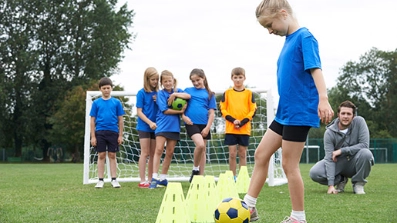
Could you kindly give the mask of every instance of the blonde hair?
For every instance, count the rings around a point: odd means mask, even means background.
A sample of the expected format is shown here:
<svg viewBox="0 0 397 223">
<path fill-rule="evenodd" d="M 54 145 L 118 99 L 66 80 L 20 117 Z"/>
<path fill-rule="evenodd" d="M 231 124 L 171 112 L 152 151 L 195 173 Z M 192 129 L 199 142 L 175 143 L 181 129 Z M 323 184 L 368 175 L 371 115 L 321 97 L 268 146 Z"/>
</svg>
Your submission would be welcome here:
<svg viewBox="0 0 397 223">
<path fill-rule="evenodd" d="M 156 91 L 156 93 L 159 89 L 159 83 L 157 83 L 156 88 L 155 86 L 154 90 L 150 84 L 150 79 L 153 77 L 159 77 L 159 75 L 157 71 L 154 67 L 149 67 L 145 70 L 144 75 L 144 90 L 147 92 L 151 92 Z"/>
<path fill-rule="evenodd" d="M 287 0 L 264 0 L 257 6 L 256 11 L 256 17 L 257 19 L 261 17 L 269 17 L 273 18 L 276 17 L 280 10 L 282 9 L 286 10 L 288 14 L 293 15 L 293 11 L 290 5 Z"/>
<path fill-rule="evenodd" d="M 169 76 L 173 78 L 174 82 L 173 88 L 176 89 L 177 85 L 177 80 L 176 80 L 171 72 L 167 70 L 163 70 L 165 71 L 162 71 L 160 77 L 160 82 L 162 86 L 162 81 L 164 76 Z"/>
<path fill-rule="evenodd" d="M 231 73 L 231 77 L 233 77 L 233 75 L 239 76 L 240 75 L 241 75 L 245 77 L 245 69 L 244 69 L 240 67 L 237 67 L 233 69 Z"/>
<path fill-rule="evenodd" d="M 190 79 L 193 75 L 197 75 L 199 77 L 204 79 L 204 86 L 208 93 L 209 99 L 211 99 L 211 98 L 215 93 L 211 91 L 211 89 L 209 87 L 207 79 L 205 74 L 203 70 L 201 69 L 196 68 L 192 70 L 189 77 Z"/>
</svg>

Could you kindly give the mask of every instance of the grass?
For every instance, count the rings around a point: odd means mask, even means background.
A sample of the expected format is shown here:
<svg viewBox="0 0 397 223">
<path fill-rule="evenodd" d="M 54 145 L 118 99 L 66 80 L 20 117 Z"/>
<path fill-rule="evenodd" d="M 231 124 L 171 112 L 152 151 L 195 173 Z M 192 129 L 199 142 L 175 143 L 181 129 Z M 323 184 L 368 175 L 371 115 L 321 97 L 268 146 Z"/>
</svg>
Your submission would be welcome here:
<svg viewBox="0 0 397 223">
<path fill-rule="evenodd" d="M 122 189 L 113 189 L 108 182 L 103 189 L 95 189 L 93 184 L 83 185 L 82 180 L 83 164 L 0 164 L 0 223 L 36 222 L 118 222 L 155 223 L 165 189 L 150 190 L 137 188 L 137 183 L 122 183 Z M 397 206 L 396 201 L 397 193 L 396 184 L 397 180 L 396 176 L 397 164 L 375 164 L 368 180 L 370 182 L 365 186 L 366 195 L 354 195 L 349 181 L 345 193 L 334 195 L 326 195 L 326 187 L 311 181 L 308 176 L 308 172 L 312 164 L 301 164 L 301 169 L 305 184 L 305 206 L 308 222 L 397 222 Z M 284 217 L 290 214 L 290 205 L 287 185 L 272 187 L 265 185 L 259 197 L 257 205 L 258 211 L 261 218 L 258 222 L 280 222 Z M 185 195 L 189 188 L 189 183 L 182 183 Z"/>
</svg>

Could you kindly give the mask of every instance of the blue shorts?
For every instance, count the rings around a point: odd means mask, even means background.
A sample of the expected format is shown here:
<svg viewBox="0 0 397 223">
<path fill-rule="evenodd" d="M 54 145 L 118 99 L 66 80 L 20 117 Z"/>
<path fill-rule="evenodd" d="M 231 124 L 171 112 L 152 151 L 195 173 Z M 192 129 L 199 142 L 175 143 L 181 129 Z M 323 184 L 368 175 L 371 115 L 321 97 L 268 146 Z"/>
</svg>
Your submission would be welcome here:
<svg viewBox="0 0 397 223">
<path fill-rule="evenodd" d="M 283 125 L 275 121 L 273 121 L 269 127 L 270 129 L 279 135 L 281 135 L 283 140 L 297 142 L 304 142 L 307 140 L 307 136 L 309 131 L 311 127 L 309 126 L 291 126 Z"/>
<path fill-rule="evenodd" d="M 225 137 L 225 142 L 224 140 L 225 145 L 229 145 L 230 146 L 235 145 L 248 146 L 249 144 L 249 140 L 250 136 L 249 135 L 231 134 L 226 134 Z"/>
<path fill-rule="evenodd" d="M 97 146 L 95 148 L 97 152 L 106 152 L 106 151 L 110 152 L 114 152 L 114 153 L 119 151 L 118 140 L 119 133 L 111 131 L 102 130 L 100 131 L 96 131 L 95 134 L 97 142 Z"/>
<path fill-rule="evenodd" d="M 195 124 L 191 125 L 185 125 L 186 131 L 189 137 L 191 137 L 195 134 L 200 134 L 201 136 L 201 132 L 206 126 L 207 125 L 198 124 Z M 211 139 L 211 132 L 209 131 L 206 137 L 203 137 L 203 139 L 207 140 Z"/>
</svg>

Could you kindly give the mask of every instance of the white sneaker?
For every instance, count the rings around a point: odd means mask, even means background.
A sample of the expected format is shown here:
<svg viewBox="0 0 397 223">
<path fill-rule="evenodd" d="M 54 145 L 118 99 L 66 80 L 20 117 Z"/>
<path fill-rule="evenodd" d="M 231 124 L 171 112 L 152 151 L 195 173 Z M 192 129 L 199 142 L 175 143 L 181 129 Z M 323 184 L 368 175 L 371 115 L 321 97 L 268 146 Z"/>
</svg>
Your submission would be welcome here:
<svg viewBox="0 0 397 223">
<path fill-rule="evenodd" d="M 353 186 L 353 192 L 356 194 L 365 194 L 364 188 L 365 182 L 356 182 Z"/>
<path fill-rule="evenodd" d="M 118 182 L 117 180 L 113 180 L 112 182 L 111 180 L 111 183 L 114 189 L 115 188 L 120 188 L 121 186 Z"/>
<path fill-rule="evenodd" d="M 100 180 L 101 181 L 98 181 L 95 187 L 96 188 L 103 188 L 104 184 L 104 181 Z"/>
</svg>

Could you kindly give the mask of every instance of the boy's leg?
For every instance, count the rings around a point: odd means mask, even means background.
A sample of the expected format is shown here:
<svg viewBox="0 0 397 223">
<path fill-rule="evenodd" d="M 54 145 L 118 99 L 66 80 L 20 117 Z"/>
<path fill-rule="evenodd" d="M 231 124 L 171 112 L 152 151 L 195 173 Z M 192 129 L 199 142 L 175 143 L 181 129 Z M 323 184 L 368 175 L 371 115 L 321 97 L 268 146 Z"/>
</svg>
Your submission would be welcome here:
<svg viewBox="0 0 397 223">
<path fill-rule="evenodd" d="M 116 152 L 108 152 L 109 161 L 111 176 L 112 179 L 117 178 L 117 165 L 116 156 Z"/>
<path fill-rule="evenodd" d="M 98 159 L 97 163 L 98 177 L 99 179 L 103 179 L 104 177 L 104 169 L 106 156 L 106 152 L 98 152 Z"/>
<path fill-rule="evenodd" d="M 246 156 L 247 150 L 247 146 L 243 146 L 239 145 L 238 149 L 239 161 L 239 167 L 241 170 L 241 166 L 246 166 L 247 160 Z"/>
<path fill-rule="evenodd" d="M 228 146 L 229 150 L 229 169 L 233 172 L 233 176 L 236 176 L 236 166 L 237 150 L 237 145 L 230 145 Z"/>
</svg>

